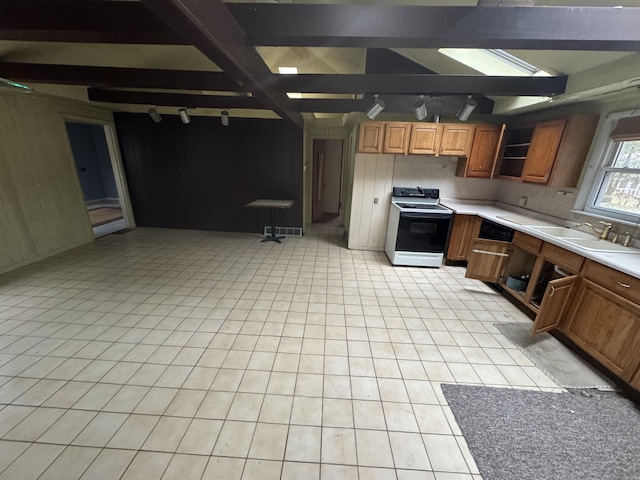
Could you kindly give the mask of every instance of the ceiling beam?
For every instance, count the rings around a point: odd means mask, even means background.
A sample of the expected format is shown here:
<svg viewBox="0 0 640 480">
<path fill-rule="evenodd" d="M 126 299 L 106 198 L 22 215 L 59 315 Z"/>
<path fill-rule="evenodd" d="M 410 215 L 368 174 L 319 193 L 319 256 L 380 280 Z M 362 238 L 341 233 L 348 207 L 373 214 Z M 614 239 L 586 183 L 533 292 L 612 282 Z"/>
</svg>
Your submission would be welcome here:
<svg viewBox="0 0 640 480">
<path fill-rule="evenodd" d="M 516 96 L 548 96 L 564 93 L 568 77 L 495 77 L 480 75 L 377 74 L 299 74 L 295 75 L 277 75 L 277 79 L 284 90 L 288 92 L 341 94 L 426 94 Z M 80 85 L 109 88 L 147 88 L 241 92 L 246 91 L 224 73 L 216 72 L 124 68 L 0 62 L 0 76 L 16 81 L 55 84 Z"/>
<path fill-rule="evenodd" d="M 439 75 L 405 74 L 339 74 L 335 75 L 319 74 L 299 74 L 297 75 L 278 75 L 280 83 L 287 92 L 347 94 L 351 93 L 390 94 L 440 94 L 461 95 L 465 94 L 505 96 L 547 96 L 565 92 L 567 79 L 565 76 L 549 77 L 507 77 L 476 75 Z"/>
<path fill-rule="evenodd" d="M 253 94 L 282 118 L 291 122 L 300 128 L 303 128 L 304 120 L 289 98 L 279 85 L 277 80 L 255 49 L 247 42 L 244 31 L 232 15 L 222 0 L 141 0 L 142 3 L 183 37 L 194 45 L 242 87 L 248 88 Z"/>
<path fill-rule="evenodd" d="M 81 85 L 99 87 L 143 88 L 153 88 L 218 91 L 243 91 L 236 82 L 222 72 L 193 71 L 107 67 L 48 64 L 38 64 L 7 62 L 0 62 L 0 77 L 7 78 L 15 81 L 52 84 Z"/>
<path fill-rule="evenodd" d="M 17 2 L 3 2 L 0 18 L 0 39 L 5 40 L 63 42 L 99 43 L 148 44 L 190 44 L 138 2 L 65 0 L 21 0 Z"/>
<path fill-rule="evenodd" d="M 205 95 L 115 90 L 88 88 L 88 96 L 91 101 L 110 103 L 167 106 L 195 108 L 209 108 L 230 109 L 234 108 L 253 109 L 269 109 L 254 97 Z M 338 113 L 365 112 L 374 101 L 373 96 L 368 95 L 361 99 L 296 99 L 292 100 L 300 112 L 323 113 Z M 455 114 L 466 101 L 467 96 L 440 96 L 425 98 L 428 111 L 433 112 Z M 413 104 L 416 100 L 415 96 L 409 95 L 386 95 L 384 99 L 386 106 L 385 112 L 413 114 Z M 479 114 L 491 114 L 494 101 L 481 97 L 476 99 L 479 103 L 474 113 Z"/>
<path fill-rule="evenodd" d="M 241 96 L 204 95 L 171 93 L 117 90 L 113 90 L 96 88 L 88 88 L 88 100 L 99 102 L 110 103 L 167 106 L 194 108 L 214 108 L 229 109 L 233 108 L 254 109 L 269 109 L 254 97 Z"/>
<path fill-rule="evenodd" d="M 305 4 L 229 3 L 227 7 L 245 31 L 252 45 L 291 46 L 402 48 L 425 48 L 458 47 L 481 48 L 640 51 L 640 8 L 578 7 L 462 7 L 342 5 Z M 5 40 L 115 43 L 190 44 L 189 40 L 155 17 L 139 2 L 92 0 L 22 0 L 18 2 L 4 2 L 0 19 L 0 38 Z"/>
<path fill-rule="evenodd" d="M 276 46 L 410 48 L 431 48 L 452 47 L 553 50 L 591 50 L 640 51 L 640 8 L 572 7 L 464 7 L 408 6 L 342 5 L 308 4 L 230 3 L 228 7 L 243 27 L 253 45 Z"/>
</svg>

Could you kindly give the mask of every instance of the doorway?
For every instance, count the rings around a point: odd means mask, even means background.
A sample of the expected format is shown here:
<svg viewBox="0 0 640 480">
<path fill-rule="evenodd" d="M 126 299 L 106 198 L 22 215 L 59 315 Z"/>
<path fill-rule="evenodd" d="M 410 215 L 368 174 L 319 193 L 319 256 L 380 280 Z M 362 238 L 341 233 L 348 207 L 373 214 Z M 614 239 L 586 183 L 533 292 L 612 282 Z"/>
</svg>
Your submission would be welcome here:
<svg viewBox="0 0 640 480">
<path fill-rule="evenodd" d="M 114 171 L 114 164 L 105 132 L 106 125 L 73 122 L 67 121 L 65 123 L 84 199 L 94 236 L 98 237 L 119 231 L 128 227 L 125 210 L 120 193 L 123 189 L 118 185 Z"/>
<path fill-rule="evenodd" d="M 313 139 L 313 176 L 312 199 L 312 223 L 335 223 L 340 221 L 341 195 L 344 139 Z"/>
</svg>

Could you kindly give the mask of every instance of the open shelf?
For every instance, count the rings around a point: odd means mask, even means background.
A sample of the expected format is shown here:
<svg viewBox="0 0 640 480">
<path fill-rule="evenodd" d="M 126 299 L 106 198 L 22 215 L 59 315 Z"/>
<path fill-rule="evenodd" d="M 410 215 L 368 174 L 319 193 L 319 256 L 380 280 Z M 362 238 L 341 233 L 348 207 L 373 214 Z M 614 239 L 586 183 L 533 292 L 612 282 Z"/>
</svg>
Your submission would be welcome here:
<svg viewBox="0 0 640 480">
<path fill-rule="evenodd" d="M 514 177 L 516 178 L 521 176 L 527 156 L 535 126 L 525 126 L 510 129 L 507 133 L 504 147 L 501 158 L 500 165 L 497 175 L 510 178 Z"/>
</svg>

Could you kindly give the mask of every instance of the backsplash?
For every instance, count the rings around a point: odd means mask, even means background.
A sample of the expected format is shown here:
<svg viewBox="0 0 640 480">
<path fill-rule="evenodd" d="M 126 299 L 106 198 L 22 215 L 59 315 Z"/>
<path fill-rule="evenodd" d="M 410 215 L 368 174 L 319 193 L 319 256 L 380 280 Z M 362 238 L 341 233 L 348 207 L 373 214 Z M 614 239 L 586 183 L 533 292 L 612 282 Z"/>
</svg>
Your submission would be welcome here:
<svg viewBox="0 0 640 480">
<path fill-rule="evenodd" d="M 526 197 L 526 203 L 522 208 L 562 219 L 568 220 L 573 218 L 571 211 L 574 207 L 575 199 L 575 189 L 559 188 L 502 180 L 493 180 L 492 182 L 497 184 L 496 195 L 495 200 L 504 203 L 516 206 L 520 206 L 519 202 L 522 197 Z M 558 194 L 559 191 L 565 192 L 568 194 Z"/>
<path fill-rule="evenodd" d="M 489 181 L 485 179 L 472 179 L 456 177 L 455 173 L 458 159 L 456 157 L 413 155 L 396 155 L 394 168 L 393 185 L 404 187 L 423 187 L 440 189 L 440 198 L 447 198 L 487 200 L 495 200 L 502 182 Z"/>
</svg>

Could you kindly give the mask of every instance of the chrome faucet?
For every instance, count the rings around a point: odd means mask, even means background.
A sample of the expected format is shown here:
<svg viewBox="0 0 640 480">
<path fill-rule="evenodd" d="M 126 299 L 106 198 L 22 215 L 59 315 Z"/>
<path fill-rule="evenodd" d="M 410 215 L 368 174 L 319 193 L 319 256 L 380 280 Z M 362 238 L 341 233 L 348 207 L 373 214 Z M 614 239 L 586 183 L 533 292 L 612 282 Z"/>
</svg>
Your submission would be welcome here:
<svg viewBox="0 0 640 480">
<path fill-rule="evenodd" d="M 575 227 L 576 228 L 583 226 L 587 226 L 593 230 L 593 232 L 600 236 L 598 237 L 603 240 L 607 240 L 607 239 L 612 227 L 611 223 L 600 221 L 599 223 L 604 225 L 602 231 L 598 231 L 596 227 L 589 223 L 585 222 L 577 224 Z"/>
</svg>

